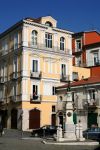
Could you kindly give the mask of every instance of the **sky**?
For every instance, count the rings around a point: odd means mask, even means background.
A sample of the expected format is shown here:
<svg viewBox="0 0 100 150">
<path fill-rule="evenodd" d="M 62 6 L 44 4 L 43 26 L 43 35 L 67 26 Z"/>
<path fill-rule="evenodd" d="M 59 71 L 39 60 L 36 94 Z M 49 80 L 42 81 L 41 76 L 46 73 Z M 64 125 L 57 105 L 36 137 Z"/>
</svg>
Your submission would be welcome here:
<svg viewBox="0 0 100 150">
<path fill-rule="evenodd" d="M 26 17 L 39 18 L 37 17 L 46 16 L 51 16 L 55 19 L 57 20 L 57 27 L 60 28 L 68 30 L 74 32 L 79 32 L 84 31 L 95 30 L 100 31 L 100 0 L 0 0 L 0 33 L 4 32 L 7 29 L 22 19 Z"/>
</svg>

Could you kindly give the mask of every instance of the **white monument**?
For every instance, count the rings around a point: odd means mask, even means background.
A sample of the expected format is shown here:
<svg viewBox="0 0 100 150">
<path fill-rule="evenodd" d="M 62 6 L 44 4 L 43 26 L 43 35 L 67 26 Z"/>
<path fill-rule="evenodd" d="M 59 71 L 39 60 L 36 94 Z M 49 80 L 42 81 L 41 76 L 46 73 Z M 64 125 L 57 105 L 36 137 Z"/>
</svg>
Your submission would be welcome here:
<svg viewBox="0 0 100 150">
<path fill-rule="evenodd" d="M 72 140 L 70 141 L 75 140 L 76 140 L 75 130 L 75 126 L 73 120 L 73 112 L 72 97 L 72 93 L 69 91 L 68 90 L 66 97 L 66 104 L 65 117 L 66 121 L 65 119 L 65 124 L 64 139 L 67 140 Z"/>
</svg>

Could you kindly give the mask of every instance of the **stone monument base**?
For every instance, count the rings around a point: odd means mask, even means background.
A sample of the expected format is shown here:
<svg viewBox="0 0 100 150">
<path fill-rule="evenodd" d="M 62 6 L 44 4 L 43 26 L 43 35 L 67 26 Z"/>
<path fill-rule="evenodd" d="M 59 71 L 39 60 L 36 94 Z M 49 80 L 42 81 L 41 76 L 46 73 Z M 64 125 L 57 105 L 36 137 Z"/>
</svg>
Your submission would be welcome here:
<svg viewBox="0 0 100 150">
<path fill-rule="evenodd" d="M 66 124 L 65 126 L 64 139 L 68 140 L 72 140 L 70 141 L 74 140 L 73 141 L 76 140 L 75 129 L 75 125 L 73 124 Z"/>
</svg>

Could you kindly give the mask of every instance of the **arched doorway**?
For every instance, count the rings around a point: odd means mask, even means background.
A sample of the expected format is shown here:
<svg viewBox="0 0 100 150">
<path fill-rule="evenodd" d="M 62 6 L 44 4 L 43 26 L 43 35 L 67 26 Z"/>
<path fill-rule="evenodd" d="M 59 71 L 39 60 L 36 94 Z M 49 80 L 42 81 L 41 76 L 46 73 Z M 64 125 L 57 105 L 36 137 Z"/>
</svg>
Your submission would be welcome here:
<svg viewBox="0 0 100 150">
<path fill-rule="evenodd" d="M 17 129 L 17 109 L 12 109 L 11 112 L 11 128 L 13 129 Z"/>
<path fill-rule="evenodd" d="M 36 109 L 32 109 L 34 110 L 30 110 L 29 115 L 29 129 L 35 129 L 40 127 L 40 110 Z"/>
</svg>

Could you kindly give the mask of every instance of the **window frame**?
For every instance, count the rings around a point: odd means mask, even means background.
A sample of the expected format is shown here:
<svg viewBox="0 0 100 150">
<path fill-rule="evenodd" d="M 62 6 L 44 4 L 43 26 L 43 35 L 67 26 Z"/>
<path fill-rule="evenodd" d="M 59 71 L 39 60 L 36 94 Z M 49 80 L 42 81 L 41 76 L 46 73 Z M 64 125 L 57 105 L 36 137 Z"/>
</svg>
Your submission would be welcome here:
<svg viewBox="0 0 100 150">
<path fill-rule="evenodd" d="M 52 34 L 47 32 L 45 34 L 45 47 L 48 48 L 52 48 Z"/>
<path fill-rule="evenodd" d="M 63 50 L 64 52 L 65 46 L 65 38 L 64 37 L 60 37 L 60 50 Z"/>
<path fill-rule="evenodd" d="M 37 46 L 38 42 L 38 32 L 36 30 L 32 30 L 31 35 L 31 40 L 32 46 Z"/>
</svg>

